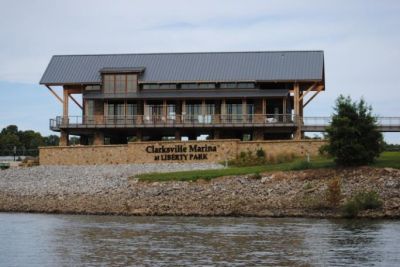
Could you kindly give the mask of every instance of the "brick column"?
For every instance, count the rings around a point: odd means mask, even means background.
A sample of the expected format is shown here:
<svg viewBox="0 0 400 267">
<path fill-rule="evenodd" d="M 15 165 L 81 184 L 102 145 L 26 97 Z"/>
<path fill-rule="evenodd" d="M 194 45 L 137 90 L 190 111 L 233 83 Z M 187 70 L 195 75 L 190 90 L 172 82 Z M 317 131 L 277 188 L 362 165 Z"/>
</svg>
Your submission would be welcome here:
<svg viewBox="0 0 400 267">
<path fill-rule="evenodd" d="M 104 134 L 101 132 L 95 132 L 94 135 L 93 145 L 104 145 Z"/>
<path fill-rule="evenodd" d="M 61 130 L 60 137 L 59 146 L 68 146 L 69 144 L 69 136 L 68 132 L 64 131 L 66 130 Z"/>
</svg>

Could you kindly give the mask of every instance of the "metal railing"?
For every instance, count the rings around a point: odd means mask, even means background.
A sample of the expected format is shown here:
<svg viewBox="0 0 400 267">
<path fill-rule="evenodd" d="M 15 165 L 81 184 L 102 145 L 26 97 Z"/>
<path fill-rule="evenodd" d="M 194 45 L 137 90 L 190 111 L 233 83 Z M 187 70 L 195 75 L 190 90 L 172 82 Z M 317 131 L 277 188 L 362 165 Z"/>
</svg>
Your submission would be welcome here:
<svg viewBox="0 0 400 267">
<path fill-rule="evenodd" d="M 55 130 L 59 130 L 62 128 L 132 128 L 155 127 L 197 127 L 240 126 L 249 127 L 253 126 L 274 127 L 302 127 L 302 131 L 324 131 L 326 127 L 331 123 L 331 117 L 302 117 L 289 114 L 208 114 L 204 115 L 200 114 L 194 115 L 186 114 L 184 115 L 150 115 L 118 116 L 73 116 L 65 117 L 59 116 L 54 119 L 50 119 L 50 129 Z M 400 131 L 400 117 L 375 117 L 380 131 Z"/>
<path fill-rule="evenodd" d="M 50 129 L 54 130 L 58 130 L 62 128 L 103 128 L 113 127 L 117 128 L 138 127 L 160 127 L 173 126 L 188 127 L 222 125 L 242 126 L 261 125 L 268 125 L 272 126 L 283 125 L 294 125 L 295 121 L 294 115 L 286 114 L 229 114 L 208 114 L 204 115 L 200 114 L 196 115 L 187 115 L 170 115 L 166 116 L 160 115 L 109 116 L 71 116 L 65 117 L 59 116 L 54 119 L 50 119 Z"/>
</svg>

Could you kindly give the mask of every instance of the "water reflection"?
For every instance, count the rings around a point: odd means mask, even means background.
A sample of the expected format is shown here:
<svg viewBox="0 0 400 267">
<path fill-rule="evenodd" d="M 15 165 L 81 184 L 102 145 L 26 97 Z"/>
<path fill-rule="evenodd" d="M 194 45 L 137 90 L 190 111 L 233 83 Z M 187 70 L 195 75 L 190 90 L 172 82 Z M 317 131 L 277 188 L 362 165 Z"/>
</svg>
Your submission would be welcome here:
<svg viewBox="0 0 400 267">
<path fill-rule="evenodd" d="M 400 223 L 396 221 L 362 221 L 303 219 L 227 218 L 176 217 L 131 217 L 13 214 L 0 214 L 0 266 L 35 264 L 43 266 L 66 265 L 108 265 L 112 266 L 143 265 L 173 266 L 182 265 L 227 265 L 232 266 L 265 265 L 294 266 L 345 266 L 394 265 L 400 258 L 397 254 L 400 249 L 398 242 L 400 235 Z M 18 252 L 20 261 L 13 259 Z"/>
</svg>

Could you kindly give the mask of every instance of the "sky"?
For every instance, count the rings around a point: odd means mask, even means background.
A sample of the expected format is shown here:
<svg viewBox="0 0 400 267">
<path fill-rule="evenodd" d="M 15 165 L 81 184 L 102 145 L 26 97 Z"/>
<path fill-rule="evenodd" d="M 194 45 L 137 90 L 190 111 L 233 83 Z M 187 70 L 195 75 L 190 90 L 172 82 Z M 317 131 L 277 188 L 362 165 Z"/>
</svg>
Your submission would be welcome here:
<svg viewBox="0 0 400 267">
<path fill-rule="evenodd" d="M 49 91 L 38 83 L 52 55 L 69 54 L 134 53 L 173 52 L 299 50 L 323 50 L 325 55 L 326 91 L 319 94 L 305 109 L 305 116 L 329 116 L 335 100 L 339 94 L 350 95 L 355 101 L 362 97 L 373 107 L 374 115 L 400 117 L 399 103 L 400 78 L 400 0 L 337 0 L 333 1 L 307 0 L 249 0 L 245 1 L 227 0 L 180 1 L 176 0 L 162 1 L 121 0 L 109 1 L 98 0 L 94 1 L 15 0 L 11 1 L 0 0 L 0 129 L 10 124 L 17 124 L 21 130 L 32 129 L 46 135 L 51 133 L 48 126 L 49 119 L 61 114 L 62 106 Z M 385 134 L 386 141 L 400 144 L 400 133 Z M 70 115 L 79 115 L 79 109 L 71 105 Z"/>
</svg>

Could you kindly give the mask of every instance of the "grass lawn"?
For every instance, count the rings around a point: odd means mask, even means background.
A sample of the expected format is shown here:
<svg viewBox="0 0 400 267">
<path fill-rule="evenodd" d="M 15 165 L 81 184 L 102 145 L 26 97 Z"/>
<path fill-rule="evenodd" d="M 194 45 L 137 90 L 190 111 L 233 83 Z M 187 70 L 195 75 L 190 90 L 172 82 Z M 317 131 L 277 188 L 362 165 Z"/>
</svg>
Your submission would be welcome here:
<svg viewBox="0 0 400 267">
<path fill-rule="evenodd" d="M 202 170 L 188 171 L 164 173 L 154 173 L 142 174 L 135 177 L 142 181 L 169 181 L 173 180 L 178 181 L 187 181 L 201 179 L 208 180 L 223 176 L 236 175 L 253 174 L 271 171 L 283 171 L 307 169 L 330 168 L 335 167 L 333 160 L 325 157 L 316 157 L 311 159 L 310 163 L 305 162 L 304 159 L 297 159 L 292 162 L 276 164 L 268 164 L 259 166 L 243 167 L 231 167 L 215 170 Z M 377 162 L 371 166 L 378 167 L 391 167 L 400 169 L 400 152 L 383 152 Z"/>
</svg>

